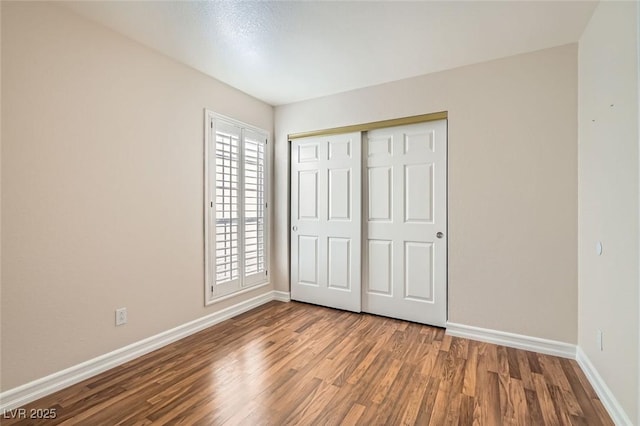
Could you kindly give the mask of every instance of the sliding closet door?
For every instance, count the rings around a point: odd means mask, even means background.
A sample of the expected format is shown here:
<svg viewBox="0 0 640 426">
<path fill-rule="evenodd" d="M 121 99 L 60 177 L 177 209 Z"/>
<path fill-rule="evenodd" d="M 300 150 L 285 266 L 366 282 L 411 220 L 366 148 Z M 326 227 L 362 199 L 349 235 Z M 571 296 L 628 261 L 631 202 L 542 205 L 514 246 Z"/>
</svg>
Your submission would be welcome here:
<svg viewBox="0 0 640 426">
<path fill-rule="evenodd" d="M 361 133 L 355 133 L 297 139 L 291 143 L 291 297 L 295 300 L 358 312 L 361 311 Z"/>
<path fill-rule="evenodd" d="M 365 238 L 364 251 L 365 265 L 364 272 L 363 311 L 438 326 L 445 326 L 447 302 L 446 293 L 447 215 L 446 194 L 447 158 L 447 125 L 445 120 L 370 131 L 365 138 L 366 163 L 365 174 Z"/>
</svg>

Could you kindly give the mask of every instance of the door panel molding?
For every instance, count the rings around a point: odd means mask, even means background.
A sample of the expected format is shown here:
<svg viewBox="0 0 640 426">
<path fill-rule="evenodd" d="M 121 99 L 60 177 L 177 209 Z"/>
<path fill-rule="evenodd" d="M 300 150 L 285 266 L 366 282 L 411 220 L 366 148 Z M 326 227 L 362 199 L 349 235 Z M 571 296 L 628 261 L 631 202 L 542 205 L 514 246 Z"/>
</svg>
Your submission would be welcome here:
<svg viewBox="0 0 640 426">
<path fill-rule="evenodd" d="M 364 198 L 363 233 L 363 292 L 362 309 L 366 312 L 438 326 L 445 326 L 447 317 L 447 174 L 447 124 L 445 120 L 379 129 L 368 132 L 363 139 Z M 442 232 L 442 238 L 437 237 L 438 232 Z"/>
<path fill-rule="evenodd" d="M 355 133 L 313 137 L 291 141 L 291 204 L 290 208 L 291 228 L 291 299 L 357 312 L 361 312 L 361 225 L 362 217 L 361 196 L 362 184 L 361 133 Z"/>
</svg>

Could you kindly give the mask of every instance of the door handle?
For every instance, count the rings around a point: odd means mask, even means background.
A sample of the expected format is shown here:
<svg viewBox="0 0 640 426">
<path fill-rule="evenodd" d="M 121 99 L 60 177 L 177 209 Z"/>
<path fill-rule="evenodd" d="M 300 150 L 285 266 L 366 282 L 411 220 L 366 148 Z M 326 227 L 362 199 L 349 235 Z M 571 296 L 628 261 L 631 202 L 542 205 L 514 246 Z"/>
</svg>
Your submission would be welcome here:
<svg viewBox="0 0 640 426">
<path fill-rule="evenodd" d="M 444 235 L 442 232 L 437 232 L 436 237 L 440 239 L 442 239 Z"/>
<path fill-rule="evenodd" d="M 293 226 L 292 229 L 294 232 L 298 230 L 298 227 L 297 226 Z"/>
</svg>

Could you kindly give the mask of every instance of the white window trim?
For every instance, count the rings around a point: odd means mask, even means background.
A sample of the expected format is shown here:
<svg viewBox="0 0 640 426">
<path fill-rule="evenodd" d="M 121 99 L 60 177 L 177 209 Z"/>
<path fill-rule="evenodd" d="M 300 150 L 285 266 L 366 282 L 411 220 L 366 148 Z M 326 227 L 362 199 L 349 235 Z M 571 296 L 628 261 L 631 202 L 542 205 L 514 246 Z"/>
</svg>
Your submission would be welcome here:
<svg viewBox="0 0 640 426">
<path fill-rule="evenodd" d="M 268 273 L 270 268 L 270 246 L 269 241 L 270 218 L 268 201 L 270 197 L 270 184 L 269 175 L 270 171 L 269 150 L 270 133 L 265 130 L 215 112 L 205 109 L 204 114 L 204 219 L 204 292 L 205 306 L 211 305 L 270 284 L 270 277 Z M 266 203 L 265 212 L 264 240 L 265 252 L 265 281 L 251 284 L 245 286 L 244 265 L 243 263 L 239 279 L 241 283 L 239 290 L 216 298 L 211 286 L 215 286 L 215 266 L 212 262 L 211 250 L 215 250 L 215 202 L 210 184 L 213 173 L 215 178 L 215 160 L 212 161 L 211 155 L 215 155 L 215 120 L 221 120 L 236 126 L 265 135 L 267 141 L 265 147 L 264 198 Z"/>
</svg>

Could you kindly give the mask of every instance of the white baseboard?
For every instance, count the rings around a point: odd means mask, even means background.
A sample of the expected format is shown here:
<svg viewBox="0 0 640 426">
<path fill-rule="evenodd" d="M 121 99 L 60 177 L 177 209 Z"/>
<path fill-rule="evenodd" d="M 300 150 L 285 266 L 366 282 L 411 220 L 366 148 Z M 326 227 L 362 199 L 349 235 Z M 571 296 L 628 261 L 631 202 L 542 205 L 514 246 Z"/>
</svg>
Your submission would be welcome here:
<svg viewBox="0 0 640 426">
<path fill-rule="evenodd" d="M 578 346 L 576 360 L 588 379 L 615 424 L 621 426 L 632 426 L 633 424 L 631 420 L 602 378 L 581 347 Z"/>
<path fill-rule="evenodd" d="M 562 342 L 495 330 L 460 324 L 447 322 L 446 333 L 452 336 L 460 337 L 526 350 L 566 358 L 575 359 L 576 355 L 576 345 L 566 343 Z"/>
<path fill-rule="evenodd" d="M 284 302 L 289 302 L 291 301 L 290 292 L 278 291 L 273 290 L 274 296 L 274 300 Z"/>
<path fill-rule="evenodd" d="M 38 399 L 110 369 L 216 324 L 245 312 L 273 300 L 286 301 L 290 300 L 288 292 L 270 291 L 206 316 L 179 326 L 79 364 L 4 392 L 0 393 L 0 412 L 17 408 Z"/>
</svg>

